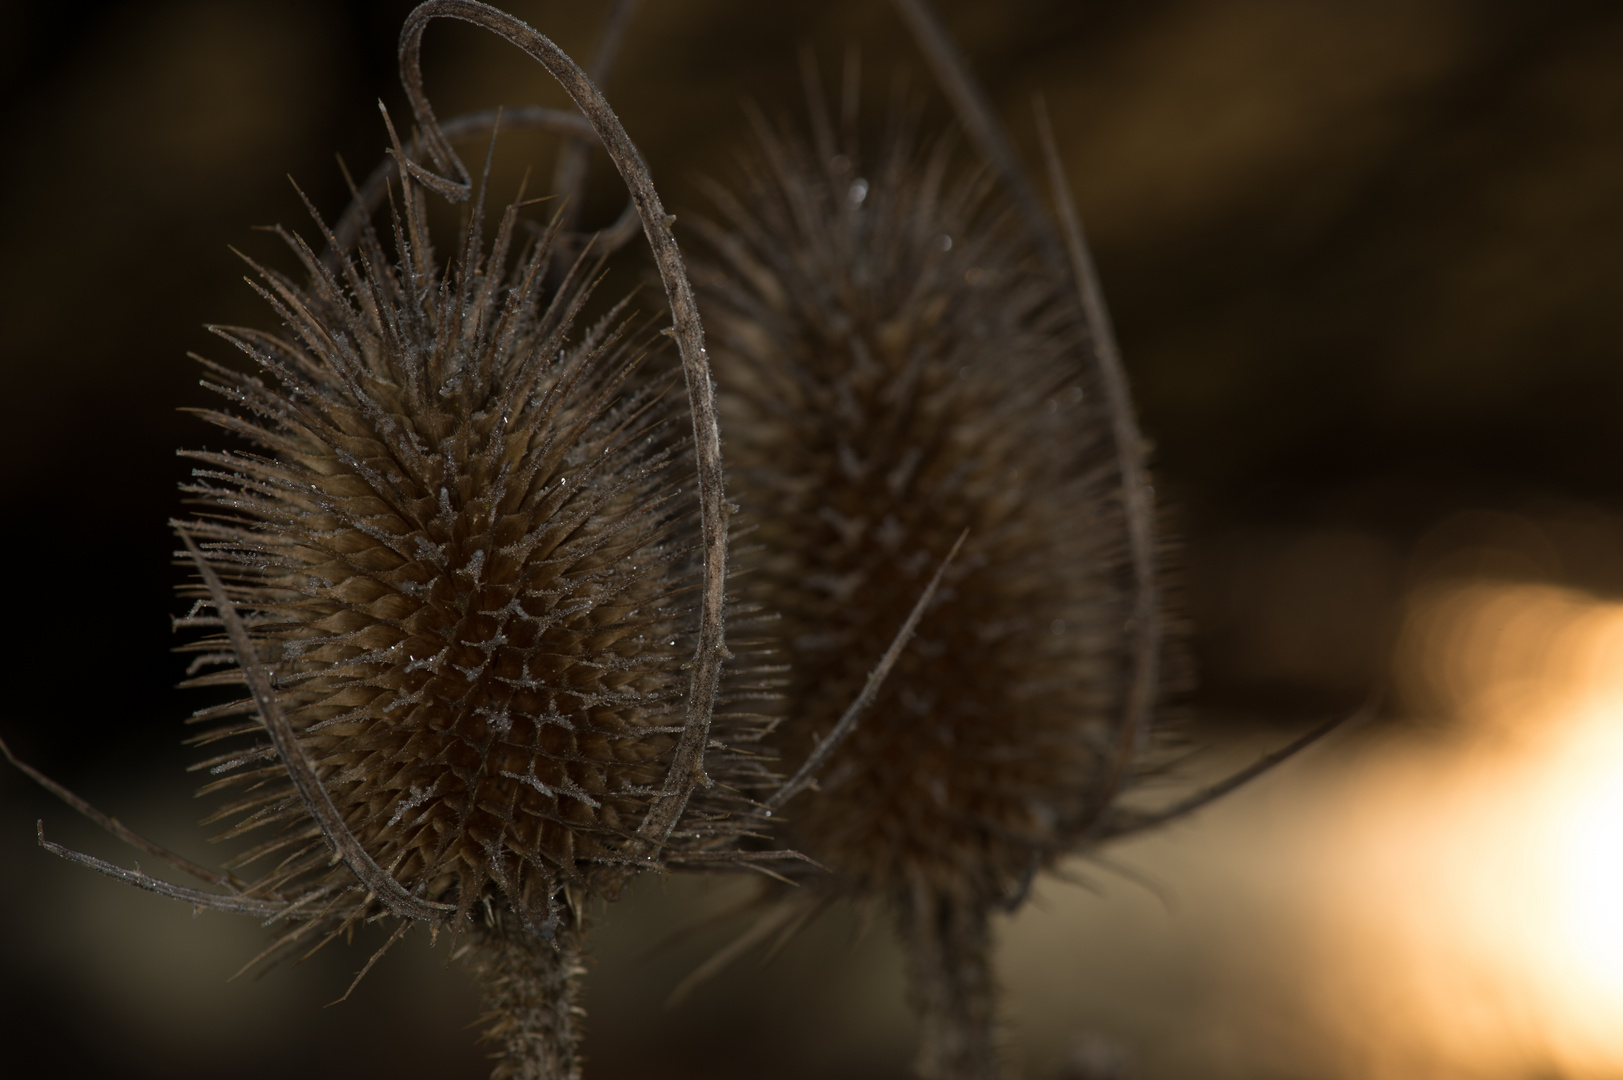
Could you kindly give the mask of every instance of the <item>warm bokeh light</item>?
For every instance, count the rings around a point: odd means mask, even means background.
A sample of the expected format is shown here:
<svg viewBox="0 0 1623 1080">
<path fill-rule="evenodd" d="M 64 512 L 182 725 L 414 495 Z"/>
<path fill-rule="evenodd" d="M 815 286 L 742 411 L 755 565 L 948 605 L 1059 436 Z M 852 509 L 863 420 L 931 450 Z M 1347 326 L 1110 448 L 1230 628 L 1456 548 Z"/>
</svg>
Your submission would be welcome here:
<svg viewBox="0 0 1623 1080">
<path fill-rule="evenodd" d="M 1545 586 L 1456 582 L 1413 594 L 1398 645 L 1397 702 L 1418 721 L 1345 732 L 1186 824 L 1107 853 L 1149 880 L 1161 897 L 1085 861 L 1070 867 L 1103 891 L 1042 880 L 1029 907 L 1002 927 L 1002 964 L 1024 1069 L 1030 1080 L 1606 1080 L 1623 1077 L 1623 604 Z M 30 973 L 49 971 L 90 1007 L 124 1018 L 109 1032 L 174 1070 L 231 1046 L 281 1038 L 323 1022 L 343 1031 L 374 1012 L 438 1033 L 416 1043 L 480 1073 L 463 1028 L 476 1009 L 463 978 L 423 942 L 402 951 L 341 1009 L 320 1009 L 346 986 L 359 950 L 336 950 L 259 982 L 223 982 L 260 944 L 255 926 L 182 910 L 67 871 L 48 879 Z M 647 1045 L 738 1046 L 738 1030 L 760 1033 L 765 1058 L 791 1052 L 805 1075 L 900 1076 L 910 1048 L 899 963 L 880 926 L 857 940 L 849 913 L 809 928 L 767 967 L 741 962 L 676 1010 L 662 1006 L 670 989 L 737 929 L 713 927 L 671 952 L 670 936 L 740 897 L 710 894 L 698 880 L 647 880 L 613 911 L 594 962 L 593 1064 L 602 1077 L 637 1075 Z M 1217 774 L 1280 739 L 1277 730 L 1214 753 L 1204 767 Z M 181 812 L 163 834 L 186 835 L 191 819 Z"/>
<path fill-rule="evenodd" d="M 1350 805 L 1344 862 L 1331 871 L 1347 891 L 1330 889 L 1328 920 L 1347 931 L 1345 954 L 1366 994 L 1399 1006 L 1387 1013 L 1389 1064 L 1378 1075 L 1406 1076 L 1417 1056 L 1436 1055 L 1436 1066 L 1466 1075 L 1513 1076 L 1550 1072 L 1569 1077 L 1617 1076 L 1623 1068 L 1623 607 L 1550 587 L 1477 585 L 1425 592 L 1415 602 L 1400 655 L 1408 691 L 1459 726 L 1435 744 L 1393 757 L 1372 774 L 1361 804 Z M 1334 897 L 1373 891 L 1378 900 L 1363 910 L 1345 910 Z"/>
<path fill-rule="evenodd" d="M 1010 975 L 1036 1065 L 1066 1059 L 1081 1040 L 1103 1033 L 1134 1054 L 1138 1077 L 1345 1078 L 1349 1080 L 1598 1080 L 1623 1076 L 1623 605 L 1547 586 L 1479 582 L 1426 587 L 1412 596 L 1398 650 L 1399 698 L 1421 724 L 1345 735 L 1179 831 L 1132 846 L 1120 855 L 1174 895 L 1171 911 L 1124 885 L 1102 899 L 1078 889 L 1047 889 L 1047 910 L 1016 919 L 1005 937 Z"/>
</svg>

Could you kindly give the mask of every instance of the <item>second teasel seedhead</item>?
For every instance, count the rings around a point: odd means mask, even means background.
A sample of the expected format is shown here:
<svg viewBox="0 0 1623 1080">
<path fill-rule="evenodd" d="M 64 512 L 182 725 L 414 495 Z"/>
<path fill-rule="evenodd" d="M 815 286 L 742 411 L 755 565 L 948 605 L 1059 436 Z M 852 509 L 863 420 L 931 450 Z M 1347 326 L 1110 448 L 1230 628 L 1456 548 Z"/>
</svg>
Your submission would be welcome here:
<svg viewBox="0 0 1623 1080">
<path fill-rule="evenodd" d="M 991 1080 L 1003 1074 L 990 916 L 1023 901 L 1032 876 L 1115 829 L 1120 794 L 1142 774 L 1159 685 L 1160 616 L 1142 451 L 1118 367 L 1107 362 L 1089 293 L 1079 294 L 1019 192 L 956 159 L 950 135 L 920 146 L 915 114 L 897 105 L 875 153 L 856 143 L 856 80 L 848 78 L 840 144 L 814 85 L 810 140 L 759 122 L 738 192 L 715 188 L 720 221 L 704 227 L 713 257 L 704 277 L 741 503 L 762 521 L 763 566 L 754 596 L 782 615 L 789 662 L 788 717 L 774 740 L 794 778 L 770 800 L 787 842 L 832 870 L 819 892 L 883 909 L 901 938 L 920 1037 L 915 1070 L 928 1080 Z M 741 943 L 801 919 L 815 906 L 785 897 Z M 798 795 L 821 769 L 820 790 Z"/>
<path fill-rule="evenodd" d="M 811 141 L 760 125 L 738 196 L 718 189 L 720 221 L 706 230 L 715 255 L 703 283 L 725 388 L 723 403 L 740 500 L 761 522 L 763 565 L 755 595 L 782 615 L 791 662 L 790 715 L 777 739 L 788 767 L 806 758 L 852 699 L 961 533 L 968 538 L 870 710 L 829 762 L 818 791 L 785 808 L 789 843 L 833 869 L 849 892 L 899 905 L 917 885 L 983 909 L 1019 894 L 1032 871 L 1076 847 L 1104 810 L 1098 794 L 1115 772 L 1128 656 L 1120 629 L 1128 611 L 1129 574 L 1107 422 L 1095 381 L 1080 363 L 1074 307 L 1042 270 L 1019 226 L 986 180 L 956 163 L 949 137 L 921 148 L 908 113 L 895 110 L 877 151 L 865 161 L 855 146 L 835 147 L 825 119 Z"/>
</svg>

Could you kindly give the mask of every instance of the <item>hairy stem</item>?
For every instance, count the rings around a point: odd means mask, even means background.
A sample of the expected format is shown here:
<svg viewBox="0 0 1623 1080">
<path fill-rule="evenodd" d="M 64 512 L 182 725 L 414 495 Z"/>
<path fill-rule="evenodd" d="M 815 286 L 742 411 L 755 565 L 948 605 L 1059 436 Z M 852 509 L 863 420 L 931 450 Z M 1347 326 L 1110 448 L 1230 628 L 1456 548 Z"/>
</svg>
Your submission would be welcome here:
<svg viewBox="0 0 1623 1080">
<path fill-rule="evenodd" d="M 477 922 L 471 932 L 470 961 L 486 1007 L 484 1039 L 499 1046 L 492 1080 L 580 1080 L 583 1061 L 580 1050 L 583 1009 L 578 1005 L 582 974 L 582 932 L 566 919 L 551 943 L 517 926 L 492 926 Z"/>
<path fill-rule="evenodd" d="M 901 911 L 899 931 L 907 956 L 910 1001 L 919 1023 L 920 1039 L 914 1070 L 922 1080 L 997 1080 L 1001 1073 L 996 1043 L 996 992 L 991 967 L 991 936 L 987 910 L 984 904 L 936 890 L 922 881 L 915 881 Z"/>
</svg>

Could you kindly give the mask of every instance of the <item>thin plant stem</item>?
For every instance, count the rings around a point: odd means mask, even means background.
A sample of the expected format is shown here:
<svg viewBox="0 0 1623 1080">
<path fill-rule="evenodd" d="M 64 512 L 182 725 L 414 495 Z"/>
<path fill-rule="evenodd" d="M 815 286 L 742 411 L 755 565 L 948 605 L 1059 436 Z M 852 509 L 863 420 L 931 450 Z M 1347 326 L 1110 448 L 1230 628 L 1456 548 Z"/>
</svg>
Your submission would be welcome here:
<svg viewBox="0 0 1623 1080">
<path fill-rule="evenodd" d="M 907 949 L 908 994 L 919 1025 L 919 1045 L 913 1069 L 922 1080 L 997 1080 L 1001 1070 L 996 1034 L 996 990 L 992 968 L 991 932 L 987 910 L 972 900 L 947 893 L 922 880 L 916 880 L 900 909 L 900 935 Z"/>
<path fill-rule="evenodd" d="M 1044 114 L 1039 112 L 1039 127 L 1062 228 L 1055 230 L 987 98 L 929 0 L 893 0 L 979 151 L 1006 186 L 1055 280 L 1072 278 L 1080 303 L 1082 318 L 1110 412 L 1113 438 L 1118 459 L 1135 589 L 1131 620 L 1133 672 L 1115 759 L 1097 805 L 1101 816 L 1130 777 L 1133 762 L 1145 747 L 1159 689 L 1162 634 L 1153 489 L 1149 485 L 1145 446 L 1099 280 Z"/>
</svg>

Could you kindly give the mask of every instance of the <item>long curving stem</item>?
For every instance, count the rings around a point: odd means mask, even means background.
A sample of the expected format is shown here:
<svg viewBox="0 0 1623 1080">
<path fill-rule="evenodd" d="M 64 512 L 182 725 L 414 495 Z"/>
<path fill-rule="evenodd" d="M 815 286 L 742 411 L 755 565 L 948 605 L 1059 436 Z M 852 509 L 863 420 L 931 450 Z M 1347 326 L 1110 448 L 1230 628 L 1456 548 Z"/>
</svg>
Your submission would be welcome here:
<svg viewBox="0 0 1623 1080">
<path fill-rule="evenodd" d="M 602 95 L 577 65 L 546 37 L 511 15 L 476 0 L 424 0 L 408 17 L 402 29 L 399 51 L 401 76 L 431 158 L 450 177 L 438 175 L 404 158 L 400 164 L 420 182 L 455 202 L 468 198 L 472 177 L 449 144 L 423 88 L 420 55 L 423 31 L 434 18 L 450 18 L 485 28 L 530 55 L 554 77 L 582 111 L 631 193 L 665 288 L 672 319 L 671 334 L 677 343 L 686 379 L 694 434 L 693 448 L 699 497 L 704 580 L 697 601 L 699 625 L 686 714 L 664 785 L 638 827 L 632 859 L 652 861 L 668 839 L 695 788 L 711 784 L 702 767 L 725 649 L 723 613 L 726 580 L 727 522 L 718 414 L 697 300 L 671 228 L 675 218 L 667 214 L 639 151 Z"/>
<path fill-rule="evenodd" d="M 1110 804 L 1132 776 L 1132 767 L 1144 751 L 1157 704 L 1163 636 L 1154 491 L 1149 480 L 1147 452 L 1099 280 L 1044 114 L 1038 116 L 1060 221 L 1058 230 L 1043 207 L 986 95 L 929 0 L 893 0 L 978 149 L 1002 179 L 1040 251 L 1049 273 L 1058 281 L 1070 278 L 1077 290 L 1082 319 L 1111 414 L 1111 427 L 1120 469 L 1129 550 L 1136 588 L 1131 620 L 1133 673 L 1112 771 L 1097 800 L 1096 820 L 1103 829 Z"/>
<path fill-rule="evenodd" d="M 913 1069 L 922 1080 L 998 1080 L 1002 1072 L 997 1043 L 996 989 L 992 972 L 990 916 L 984 904 L 937 890 L 924 881 L 915 881 L 899 912 L 899 935 L 906 949 L 909 998 L 919 1024 L 919 1046 Z"/>
<path fill-rule="evenodd" d="M 579 1051 L 584 1013 L 579 1003 L 583 972 L 580 930 L 566 920 L 551 943 L 521 927 L 479 924 L 471 931 L 469 960 L 484 999 L 484 1038 L 499 1047 L 491 1080 L 580 1080 L 583 1060 Z"/>
</svg>

